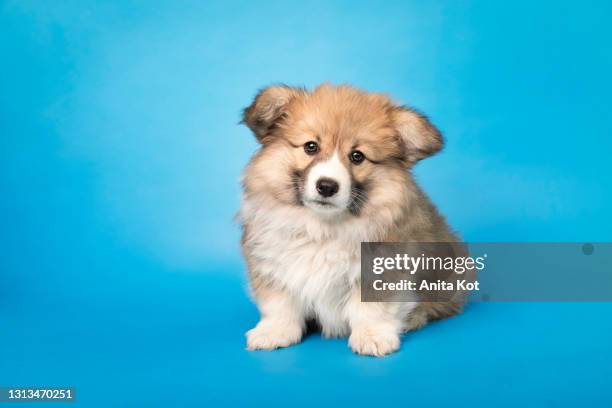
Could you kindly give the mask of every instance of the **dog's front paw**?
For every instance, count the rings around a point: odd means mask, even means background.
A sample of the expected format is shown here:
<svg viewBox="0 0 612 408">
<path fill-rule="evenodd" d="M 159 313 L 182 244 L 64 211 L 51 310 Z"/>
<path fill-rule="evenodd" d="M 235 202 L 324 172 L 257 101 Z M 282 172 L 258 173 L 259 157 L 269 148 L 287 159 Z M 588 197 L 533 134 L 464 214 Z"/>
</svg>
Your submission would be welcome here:
<svg viewBox="0 0 612 408">
<path fill-rule="evenodd" d="M 392 331 L 380 330 L 370 328 L 354 329 L 349 338 L 349 347 L 356 353 L 362 355 L 368 355 L 380 357 L 391 353 L 399 349 L 400 343 L 400 339 L 398 334 Z"/>
<path fill-rule="evenodd" d="M 302 335 L 302 327 L 296 323 L 289 323 L 285 321 L 277 321 L 265 320 L 259 322 L 256 327 L 250 330 L 246 333 L 247 341 L 247 350 L 271 350 L 291 345 L 300 342 Z"/>
</svg>

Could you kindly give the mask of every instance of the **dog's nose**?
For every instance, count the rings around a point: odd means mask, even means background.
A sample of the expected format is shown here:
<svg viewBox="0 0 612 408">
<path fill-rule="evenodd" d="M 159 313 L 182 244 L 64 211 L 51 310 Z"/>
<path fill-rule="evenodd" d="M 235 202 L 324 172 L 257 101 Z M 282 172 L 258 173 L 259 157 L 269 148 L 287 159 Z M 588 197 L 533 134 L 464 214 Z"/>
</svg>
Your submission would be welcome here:
<svg viewBox="0 0 612 408">
<path fill-rule="evenodd" d="M 320 178 L 316 183 L 316 188 L 319 193 L 324 197 L 330 197 L 337 193 L 339 189 L 339 185 L 335 180 L 327 178 Z"/>
</svg>

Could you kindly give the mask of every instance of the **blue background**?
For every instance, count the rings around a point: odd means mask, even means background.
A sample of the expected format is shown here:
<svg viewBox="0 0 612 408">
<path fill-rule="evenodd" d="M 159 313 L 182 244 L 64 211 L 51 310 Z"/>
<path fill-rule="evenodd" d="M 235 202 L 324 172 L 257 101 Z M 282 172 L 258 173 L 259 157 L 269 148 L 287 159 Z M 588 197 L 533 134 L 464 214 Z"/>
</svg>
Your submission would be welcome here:
<svg viewBox="0 0 612 408">
<path fill-rule="evenodd" d="M 285 406 L 396 403 L 403 405 L 544 406 L 612 405 L 612 304 L 479 303 L 467 308 L 464 314 L 405 337 L 400 352 L 384 359 L 354 357 L 343 340 L 324 340 L 316 333 L 297 346 L 274 352 L 245 352 L 243 333 L 257 322 L 258 312 L 245 295 L 244 269 L 238 249 L 239 230 L 232 218 L 239 206 L 239 174 L 257 145 L 247 129 L 238 124 L 241 109 L 248 104 L 258 88 L 274 82 L 311 86 L 326 80 L 384 92 L 427 113 L 448 138 L 445 152 L 418 165 L 417 179 L 467 241 L 609 241 L 612 222 L 610 213 L 612 56 L 609 2 L 473 1 L 367 3 L 351 1 L 316 2 L 74 1 L 2 1 L 0 12 L 0 386 L 76 385 L 81 406 L 194 406 L 212 402 L 240 403 L 283 402 Z"/>
</svg>

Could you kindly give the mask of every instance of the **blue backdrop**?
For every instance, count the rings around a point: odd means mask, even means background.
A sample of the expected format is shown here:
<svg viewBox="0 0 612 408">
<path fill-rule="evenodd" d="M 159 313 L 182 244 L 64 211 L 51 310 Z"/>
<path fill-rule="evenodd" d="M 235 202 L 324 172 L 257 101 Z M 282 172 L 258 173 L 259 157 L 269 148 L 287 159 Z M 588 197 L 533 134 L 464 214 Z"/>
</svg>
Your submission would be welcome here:
<svg viewBox="0 0 612 408">
<path fill-rule="evenodd" d="M 611 304 L 473 304 L 464 314 L 405 337 L 401 352 L 383 359 L 354 357 L 343 340 L 323 340 L 315 333 L 298 346 L 274 352 L 245 352 L 243 333 L 257 322 L 257 311 L 245 295 L 244 268 L 238 251 L 239 230 L 232 218 L 239 205 L 239 174 L 257 145 L 247 129 L 238 124 L 241 109 L 248 104 L 258 88 L 274 82 L 311 86 L 326 80 L 384 92 L 427 113 L 448 138 L 445 152 L 418 165 L 417 179 L 467 241 L 610 241 L 611 136 L 612 8 L 609 2 L 539 1 L 335 2 L 69 1 L 0 1 L 0 386 L 73 385 L 82 406 L 183 406 L 225 401 L 231 403 L 286 402 L 288 406 L 349 403 L 368 405 L 401 401 L 402 405 L 562 406 L 612 404 L 612 333 Z"/>
</svg>

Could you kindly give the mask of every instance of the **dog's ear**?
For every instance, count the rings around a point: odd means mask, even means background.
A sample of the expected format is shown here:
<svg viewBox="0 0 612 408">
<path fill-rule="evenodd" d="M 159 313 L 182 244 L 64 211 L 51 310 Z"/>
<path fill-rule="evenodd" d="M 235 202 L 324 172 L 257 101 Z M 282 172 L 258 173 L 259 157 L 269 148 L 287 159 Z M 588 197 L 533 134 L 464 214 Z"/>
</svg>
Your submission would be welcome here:
<svg viewBox="0 0 612 408">
<path fill-rule="evenodd" d="M 279 120 L 286 114 L 286 110 L 291 100 L 304 91 L 284 85 L 273 85 L 262 90 L 258 93 L 250 106 L 244 109 L 242 123 L 246 124 L 254 133 L 259 142 L 264 145 L 270 134 L 270 131 Z"/>
<path fill-rule="evenodd" d="M 423 115 L 407 107 L 394 107 L 392 114 L 394 125 L 403 144 L 404 148 L 404 156 L 407 167 L 420 160 L 436 153 L 442 149 L 444 143 L 442 135 L 436 127 Z"/>
</svg>

